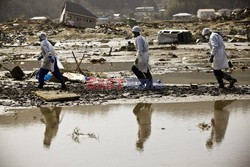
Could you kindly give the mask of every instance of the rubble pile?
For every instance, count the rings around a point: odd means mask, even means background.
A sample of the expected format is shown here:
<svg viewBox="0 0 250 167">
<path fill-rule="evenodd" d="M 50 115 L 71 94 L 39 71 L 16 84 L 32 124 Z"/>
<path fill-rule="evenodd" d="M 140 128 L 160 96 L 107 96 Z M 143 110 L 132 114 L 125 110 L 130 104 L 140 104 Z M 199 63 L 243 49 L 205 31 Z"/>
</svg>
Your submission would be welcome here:
<svg viewBox="0 0 250 167">
<path fill-rule="evenodd" d="M 8 33 L 21 33 L 24 35 L 28 35 L 32 36 L 41 31 L 45 31 L 52 35 L 57 33 L 59 32 L 55 31 L 62 27 L 61 26 L 60 24 L 55 23 L 52 21 L 48 19 L 35 20 L 29 19 L 20 18 L 16 18 L 7 22 L 0 26 L 0 29 L 5 32 Z"/>
<path fill-rule="evenodd" d="M 62 106 L 92 104 L 99 104 L 109 101 L 107 100 L 124 99 L 138 99 L 141 97 L 155 98 L 159 98 L 165 96 L 178 97 L 199 96 L 208 95 L 212 96 L 227 95 L 233 94 L 234 95 L 250 95 L 250 90 L 248 86 L 237 86 L 237 88 L 220 90 L 215 86 L 207 86 L 199 85 L 194 88 L 192 85 L 188 86 L 163 86 L 162 89 L 147 90 L 127 89 L 126 88 L 120 89 L 101 89 L 86 89 L 86 85 L 81 83 L 67 84 L 68 88 L 73 92 L 79 94 L 80 96 L 79 100 L 75 101 L 62 102 L 47 102 L 42 99 L 38 98 L 33 92 L 37 89 L 37 83 L 33 82 L 22 82 L 4 81 L 0 81 L 0 99 L 5 99 L 0 101 L 0 105 L 16 107 L 25 107 L 47 105 L 57 105 Z M 52 90 L 59 89 L 60 85 L 56 84 L 51 85 L 47 85 L 45 89 L 48 90 Z"/>
<path fill-rule="evenodd" d="M 233 10 L 231 14 L 230 19 L 238 20 L 242 20 L 247 18 L 250 17 L 250 9 L 249 8 L 239 9 L 241 8 Z"/>
<path fill-rule="evenodd" d="M 74 27 L 68 28 L 61 24 L 56 23 L 48 19 L 34 20 L 21 18 L 17 18 L 1 24 L 0 25 L 0 47 L 5 44 L 14 45 L 14 44 L 21 45 L 28 41 L 29 37 L 37 35 L 39 32 L 44 31 L 50 36 L 52 35 L 56 37 L 59 33 L 68 30 L 72 33 L 75 29 L 77 34 L 102 34 L 114 36 L 121 36 L 127 38 L 131 37 L 130 31 L 131 28 L 124 23 L 114 23 L 98 25 L 95 29 L 88 28 L 84 29 Z M 156 35 L 159 30 L 166 29 L 183 29 L 190 30 L 192 33 L 194 41 L 201 38 L 201 32 L 203 28 L 208 27 L 212 28 L 213 30 L 220 31 L 224 36 L 227 41 L 234 38 L 232 42 L 237 41 L 243 42 L 247 40 L 247 36 L 249 36 L 250 29 L 249 25 L 247 21 L 221 21 L 220 20 L 213 22 L 187 22 L 184 24 L 180 22 L 171 21 L 155 22 L 150 23 L 148 22 L 144 23 L 142 22 L 138 24 L 142 27 L 144 36 L 147 36 L 153 39 Z M 249 10 L 245 9 L 243 13 L 244 17 L 249 15 Z M 236 14 L 237 16 L 240 14 Z"/>
<path fill-rule="evenodd" d="M 47 33 L 49 35 L 55 35 L 62 31 L 63 31 L 62 26 L 62 25 L 54 23 L 54 22 L 48 19 L 42 20 L 35 20 L 20 18 L 16 18 L 0 25 L 0 43 L 5 44 L 12 44 L 19 43 L 19 45 L 22 45 L 27 39 L 27 37 L 36 35 L 40 32 L 43 31 Z"/>
<path fill-rule="evenodd" d="M 102 25 L 98 28 L 96 29 L 95 33 L 101 33 L 111 35 L 127 36 L 128 36 L 128 35 L 127 31 L 120 29 L 116 28 L 116 26 L 115 26 L 116 24 L 112 25 L 108 25 L 104 24 L 105 25 Z"/>
</svg>

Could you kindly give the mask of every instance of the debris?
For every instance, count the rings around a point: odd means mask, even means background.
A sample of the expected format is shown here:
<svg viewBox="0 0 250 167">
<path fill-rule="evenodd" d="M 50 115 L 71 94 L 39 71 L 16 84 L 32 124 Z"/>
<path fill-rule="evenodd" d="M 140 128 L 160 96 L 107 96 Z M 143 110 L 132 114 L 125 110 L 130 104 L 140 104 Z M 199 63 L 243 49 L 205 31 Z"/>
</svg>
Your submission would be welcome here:
<svg viewBox="0 0 250 167">
<path fill-rule="evenodd" d="M 160 61 L 167 61 L 167 60 L 162 58 L 160 59 L 158 60 Z"/>
<path fill-rule="evenodd" d="M 203 131 L 207 131 L 211 128 L 211 124 L 203 122 L 198 124 L 198 128 L 199 128 Z"/>
<path fill-rule="evenodd" d="M 70 135 L 75 142 L 80 143 L 80 139 L 78 139 L 82 136 L 87 136 L 89 138 L 99 140 L 99 136 L 98 138 L 94 133 L 86 133 L 88 134 L 81 133 L 79 128 L 77 126 Z"/>
<path fill-rule="evenodd" d="M 230 36 L 232 35 L 226 35 L 226 37 L 230 38 L 229 42 L 247 42 L 248 38 L 247 40 L 247 36 L 239 35 Z"/>
<path fill-rule="evenodd" d="M 169 55 L 173 58 L 178 58 L 178 56 L 171 52 L 167 55 Z"/>
<path fill-rule="evenodd" d="M 80 82 L 85 83 L 86 81 L 85 76 L 81 74 L 72 73 L 68 72 L 64 72 L 66 73 L 63 73 L 63 76 L 67 78 L 69 81 Z"/>
<path fill-rule="evenodd" d="M 35 91 L 34 93 L 38 96 L 49 102 L 54 101 L 72 101 L 76 100 L 80 98 L 80 95 L 73 93 L 71 93 L 63 91 Z"/>
<path fill-rule="evenodd" d="M 102 64 L 107 60 L 103 58 L 99 58 L 101 59 L 92 59 L 89 61 L 93 64 L 99 63 Z"/>
<path fill-rule="evenodd" d="M 75 55 L 73 51 L 72 52 L 76 65 L 77 65 L 77 70 L 78 68 L 79 73 L 83 74 L 83 73 L 80 67 L 80 63 L 78 63 L 78 62 Z M 81 61 L 82 61 L 82 60 L 81 59 Z"/>
<path fill-rule="evenodd" d="M 186 30 L 162 30 L 158 32 L 158 44 L 168 44 L 177 43 L 184 44 L 191 43 L 192 41 L 192 35 L 190 31 Z"/>
<path fill-rule="evenodd" d="M 198 89 L 198 85 L 196 84 L 192 84 L 190 85 L 191 89 Z"/>
<path fill-rule="evenodd" d="M 32 19 L 16 18 L 0 25 L 0 41 L 3 45 L 4 46 L 25 46 L 25 43 L 29 36 L 33 36 L 42 31 L 46 32 L 49 35 L 55 35 L 62 31 L 62 26 L 59 24 L 57 24 L 52 21 L 48 19 Z"/>
<path fill-rule="evenodd" d="M 110 47 L 109 56 L 111 56 L 112 50 L 114 48 Z"/>
<path fill-rule="evenodd" d="M 134 43 L 133 43 L 129 41 L 128 42 L 127 46 L 120 46 L 122 47 L 118 50 L 121 51 L 136 51 Z"/>
<path fill-rule="evenodd" d="M 0 64 L 0 65 L 0 69 L 3 68 L 8 71 L 9 71 L 12 77 L 19 80 L 22 80 L 25 75 L 21 68 L 18 66 L 15 67 L 11 70 L 1 65 L 3 64 Z"/>
<path fill-rule="evenodd" d="M 241 68 L 239 69 L 243 70 L 247 70 L 249 68 L 247 66 L 243 65 L 239 67 Z"/>
<path fill-rule="evenodd" d="M 133 43 L 129 41 L 128 42 L 127 51 L 136 51 L 136 49 L 134 43 Z"/>
</svg>

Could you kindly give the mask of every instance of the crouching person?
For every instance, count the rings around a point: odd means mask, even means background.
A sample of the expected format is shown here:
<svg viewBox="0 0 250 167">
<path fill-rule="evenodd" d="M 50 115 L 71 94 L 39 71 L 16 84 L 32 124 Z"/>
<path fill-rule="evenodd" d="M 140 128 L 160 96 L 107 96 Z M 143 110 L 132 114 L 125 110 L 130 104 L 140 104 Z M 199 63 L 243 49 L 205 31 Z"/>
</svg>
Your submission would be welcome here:
<svg viewBox="0 0 250 167">
<path fill-rule="evenodd" d="M 50 42 L 48 41 L 45 33 L 43 32 L 39 34 L 39 39 L 41 43 L 41 51 L 40 55 L 38 59 L 39 61 L 42 59 L 43 59 L 42 66 L 39 71 L 39 75 L 38 73 L 39 79 L 39 84 L 38 88 L 41 89 L 43 89 L 44 83 L 44 78 L 46 74 L 50 71 L 60 82 L 62 86 L 61 85 L 61 89 L 66 90 L 67 88 L 65 84 L 65 82 L 61 73 L 58 67 L 57 62 L 56 54 L 54 49 Z"/>
<path fill-rule="evenodd" d="M 135 45 L 137 53 L 137 57 L 135 62 L 132 68 L 133 73 L 136 75 L 141 84 L 140 83 L 139 88 L 145 88 L 145 84 L 146 84 L 146 88 L 153 88 L 153 81 L 152 76 L 150 72 L 149 65 L 149 57 L 148 48 L 148 44 L 144 37 L 140 35 L 140 30 L 139 26 L 134 26 L 132 30 L 132 34 L 133 32 L 135 39 Z"/>
</svg>

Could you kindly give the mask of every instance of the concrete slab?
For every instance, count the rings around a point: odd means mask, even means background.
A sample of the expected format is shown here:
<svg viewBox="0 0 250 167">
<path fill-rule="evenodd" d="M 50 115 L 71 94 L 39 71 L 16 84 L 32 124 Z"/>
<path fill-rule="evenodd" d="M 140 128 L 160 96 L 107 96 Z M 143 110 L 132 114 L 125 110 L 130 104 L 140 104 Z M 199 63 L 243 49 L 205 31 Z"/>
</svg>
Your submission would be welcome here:
<svg viewBox="0 0 250 167">
<path fill-rule="evenodd" d="M 38 96 L 49 102 L 54 101 L 72 101 L 76 100 L 80 98 L 80 95 L 77 94 L 64 91 L 46 91 L 40 90 L 42 91 L 35 91 L 34 93 Z"/>
</svg>

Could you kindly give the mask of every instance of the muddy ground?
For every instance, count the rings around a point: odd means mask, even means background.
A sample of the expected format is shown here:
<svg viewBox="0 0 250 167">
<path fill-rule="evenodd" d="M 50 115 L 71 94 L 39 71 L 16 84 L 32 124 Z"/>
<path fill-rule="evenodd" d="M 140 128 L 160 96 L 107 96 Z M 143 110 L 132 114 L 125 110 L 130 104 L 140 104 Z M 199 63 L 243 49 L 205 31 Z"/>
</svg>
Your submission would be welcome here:
<svg viewBox="0 0 250 167">
<path fill-rule="evenodd" d="M 240 21 L 230 21 L 183 23 L 170 22 L 154 23 L 141 23 L 142 34 L 149 41 L 150 47 L 150 61 L 153 77 L 162 80 L 163 88 L 158 90 L 138 90 L 134 89 L 130 90 L 125 88 L 118 90 L 86 90 L 86 83 L 77 83 L 67 82 L 69 91 L 79 93 L 81 97 L 78 101 L 70 102 L 52 102 L 48 103 L 34 95 L 33 91 L 37 90 L 37 80 L 31 74 L 40 67 L 40 62 L 38 62 L 36 56 L 40 51 L 40 47 L 37 41 L 37 33 L 44 30 L 55 44 L 55 48 L 61 61 L 65 68 L 62 72 L 77 72 L 77 68 L 72 53 L 73 50 L 79 62 L 83 58 L 81 67 L 85 75 L 104 79 L 111 78 L 125 79 L 127 77 L 134 77 L 130 69 L 135 59 L 135 52 L 133 47 L 129 47 L 128 43 L 134 41 L 129 26 L 123 24 L 101 25 L 96 29 L 84 29 L 70 28 L 47 21 L 41 22 L 17 19 L 0 25 L 1 38 L 0 59 L 1 64 L 10 69 L 18 65 L 26 72 L 26 79 L 22 81 L 14 81 L 5 69 L 1 69 L 0 74 L 0 105 L 18 107 L 23 106 L 27 107 L 44 105 L 48 104 L 57 105 L 101 104 L 110 100 L 125 99 L 129 100 L 136 99 L 141 99 L 145 97 L 153 99 L 163 99 L 163 97 L 178 97 L 186 99 L 198 96 L 204 99 L 215 96 L 225 97 L 230 96 L 237 99 L 249 96 L 250 92 L 249 86 L 250 82 L 249 70 L 250 64 L 250 47 L 248 42 L 246 42 L 246 31 L 248 27 L 248 22 Z M 205 42 L 194 43 L 197 39 L 201 39 L 200 36 L 201 30 L 205 27 L 210 27 L 223 33 L 228 57 L 232 61 L 234 66 L 232 69 L 228 69 L 238 80 L 236 87 L 232 89 L 219 90 L 212 72 L 211 65 L 208 61 L 209 49 Z M 157 45 L 157 32 L 162 29 L 190 29 L 194 38 L 191 44 Z M 44 87 L 49 90 L 59 89 L 60 85 L 56 83 L 50 82 Z M 23 36 L 25 40 L 20 40 Z"/>
<path fill-rule="evenodd" d="M 17 107 L 25 107 L 46 105 L 65 106 L 73 106 L 89 104 L 99 104 L 106 103 L 113 100 L 115 101 L 118 100 L 129 101 L 135 99 L 142 100 L 149 99 L 147 100 L 157 99 L 162 102 L 161 99 L 166 99 L 166 97 L 171 97 L 173 101 L 175 97 L 180 99 L 178 100 L 188 100 L 188 98 L 194 100 L 209 100 L 208 96 L 209 97 L 218 97 L 221 99 L 226 99 L 229 97 L 231 97 L 227 99 L 242 99 L 250 97 L 250 91 L 249 86 L 238 86 L 234 88 L 230 89 L 218 89 L 217 86 L 199 85 L 172 85 L 164 86 L 160 89 L 147 90 L 129 89 L 124 88 L 120 89 L 87 89 L 85 84 L 79 83 L 68 83 L 67 85 L 70 91 L 76 93 L 80 95 L 80 99 L 76 101 L 63 102 L 47 102 L 40 98 L 35 95 L 34 91 L 39 90 L 35 87 L 37 87 L 37 83 L 33 82 L 20 82 L 4 81 L 0 81 L 0 105 L 6 106 Z M 51 90 L 60 89 L 60 84 L 47 84 L 45 90 Z"/>
</svg>

